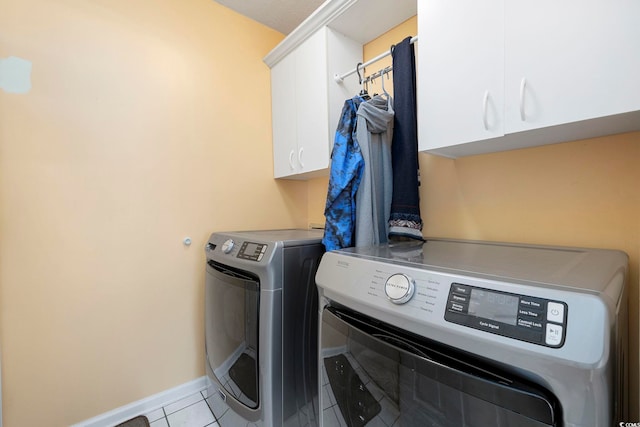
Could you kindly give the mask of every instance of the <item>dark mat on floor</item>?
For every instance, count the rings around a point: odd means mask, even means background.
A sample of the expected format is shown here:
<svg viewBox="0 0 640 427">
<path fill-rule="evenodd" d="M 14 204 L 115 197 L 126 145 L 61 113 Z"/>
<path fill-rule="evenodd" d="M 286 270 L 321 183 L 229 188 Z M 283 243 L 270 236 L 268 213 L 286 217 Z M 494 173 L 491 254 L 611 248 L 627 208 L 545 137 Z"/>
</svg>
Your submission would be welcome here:
<svg viewBox="0 0 640 427">
<path fill-rule="evenodd" d="M 348 427 L 361 427 L 365 425 L 380 412 L 381 406 L 375 399 L 364 385 L 350 363 L 344 355 L 341 354 L 333 357 L 325 358 L 324 362 L 329 382 L 339 407 Z"/>
<path fill-rule="evenodd" d="M 138 416 L 136 417 L 131 419 L 114 427 L 150 427 L 149 421 L 148 421 L 147 417 L 143 416 Z"/>
<path fill-rule="evenodd" d="M 257 386 L 256 363 L 252 357 L 245 353 L 243 353 L 236 361 L 230 369 L 229 374 L 231 378 L 244 394 L 252 401 L 257 403 Z"/>
</svg>

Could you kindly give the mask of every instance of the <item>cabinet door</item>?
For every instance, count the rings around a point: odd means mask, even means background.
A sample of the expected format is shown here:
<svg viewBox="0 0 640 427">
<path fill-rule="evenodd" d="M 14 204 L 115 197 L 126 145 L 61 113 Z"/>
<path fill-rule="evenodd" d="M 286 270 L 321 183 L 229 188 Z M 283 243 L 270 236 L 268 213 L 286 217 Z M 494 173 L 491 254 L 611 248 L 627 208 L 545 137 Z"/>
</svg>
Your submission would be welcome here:
<svg viewBox="0 0 640 427">
<path fill-rule="evenodd" d="M 272 67 L 271 71 L 272 123 L 273 151 L 274 173 L 275 178 L 288 176 L 298 172 L 296 156 L 298 151 L 297 147 L 296 96 L 295 80 L 296 76 L 296 63 L 293 53 L 284 58 Z"/>
<path fill-rule="evenodd" d="M 419 150 L 430 150 L 503 136 L 504 128 L 503 108 L 504 102 L 504 0 L 466 1 L 430 0 L 418 2 L 418 29 L 419 39 L 417 69 L 418 77 Z"/>
<path fill-rule="evenodd" d="M 505 4 L 505 98 L 505 133 L 509 133 L 562 124 L 638 110 L 640 106 L 640 16 L 640 0 L 576 0 L 562 1 L 542 0 L 533 2 L 512 0 Z"/>
<path fill-rule="evenodd" d="M 327 83 L 327 53 L 326 28 L 322 28 L 301 44 L 294 52 L 296 59 L 296 109 L 295 114 L 297 125 L 297 147 L 296 158 L 297 166 L 301 172 L 308 172 L 327 168 L 329 164 L 328 112 Z"/>
</svg>

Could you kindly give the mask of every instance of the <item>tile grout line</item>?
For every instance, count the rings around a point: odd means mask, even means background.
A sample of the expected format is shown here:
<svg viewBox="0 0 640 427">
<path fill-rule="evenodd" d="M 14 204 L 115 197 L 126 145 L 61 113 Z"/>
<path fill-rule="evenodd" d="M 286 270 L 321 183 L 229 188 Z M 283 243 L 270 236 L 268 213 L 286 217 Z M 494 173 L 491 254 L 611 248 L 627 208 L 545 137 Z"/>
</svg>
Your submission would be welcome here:
<svg viewBox="0 0 640 427">
<path fill-rule="evenodd" d="M 222 426 L 221 425 L 220 421 L 207 400 L 207 397 L 205 397 L 203 391 L 201 391 L 201 393 L 207 406 L 212 414 L 216 424 L 217 422 L 218 426 Z M 223 414 L 224 416 L 224 413 Z"/>
<path fill-rule="evenodd" d="M 173 415 L 179 412 L 183 411 L 204 401 L 204 402 L 211 414 L 213 418 L 213 422 L 205 425 L 204 427 L 217 426 L 221 426 L 220 422 L 207 401 L 203 393 L 202 389 L 199 393 L 202 399 L 201 399 L 186 406 L 176 410 L 168 414 L 165 408 L 166 407 L 162 407 L 163 412 L 165 415 L 165 419 L 169 427 L 171 427 L 168 417 L 169 415 Z"/>
<path fill-rule="evenodd" d="M 160 410 L 162 410 L 162 414 L 163 414 L 161 417 L 149 422 L 149 424 L 150 426 L 159 421 L 163 419 L 164 419 L 167 425 L 168 426 L 170 427 L 169 424 L 168 420 L 166 416 L 166 412 L 164 409 L 164 407 L 161 407 Z M 146 416 L 147 416 L 148 412 L 147 414 L 142 414 Z M 148 417 L 147 418 L 148 420 Z"/>
<path fill-rule="evenodd" d="M 165 421 L 167 426 L 170 427 L 171 427 L 169 423 L 169 422 L 166 411 L 164 405 L 162 408 L 162 413 L 163 411 Z"/>
<path fill-rule="evenodd" d="M 176 413 L 186 409 L 195 405 L 201 402 L 201 400 L 196 401 L 198 402 L 194 402 L 190 404 L 180 408 L 168 414 L 165 412 L 166 416 L 175 414 Z M 164 412 L 164 408 L 163 406 L 163 410 Z M 215 419 L 215 416 L 214 417 Z"/>
</svg>

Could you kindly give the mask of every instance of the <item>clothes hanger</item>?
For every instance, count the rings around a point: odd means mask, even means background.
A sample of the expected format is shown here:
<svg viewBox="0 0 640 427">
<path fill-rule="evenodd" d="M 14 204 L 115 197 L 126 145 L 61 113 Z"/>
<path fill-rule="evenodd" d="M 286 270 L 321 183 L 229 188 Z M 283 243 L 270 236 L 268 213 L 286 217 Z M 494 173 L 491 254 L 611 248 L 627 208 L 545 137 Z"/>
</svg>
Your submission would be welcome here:
<svg viewBox="0 0 640 427">
<path fill-rule="evenodd" d="M 387 107 L 389 108 L 393 108 L 393 99 L 390 94 L 389 94 L 385 88 L 384 83 L 384 74 L 388 75 L 387 76 L 387 79 L 389 79 L 389 73 L 392 69 L 392 67 L 388 67 L 383 70 L 383 74 L 381 78 L 381 84 L 382 90 L 384 95 L 386 95 L 387 101 Z"/>
<path fill-rule="evenodd" d="M 390 96 L 388 92 L 386 91 L 384 83 L 384 74 L 387 74 L 387 79 L 388 77 L 389 70 L 387 69 L 382 69 L 384 70 L 380 70 L 381 80 L 381 87 L 384 95 L 386 95 L 389 99 L 390 97 Z"/>
<path fill-rule="evenodd" d="M 370 82 L 373 86 L 375 82 L 375 80 L 377 77 L 375 72 L 374 74 L 367 77 L 364 81 L 365 86 L 365 90 L 369 91 L 368 90 L 368 86 Z M 371 97 L 375 97 L 379 95 L 375 92 L 372 95 L 370 94 Z"/>
<path fill-rule="evenodd" d="M 365 82 L 365 88 L 361 88 L 361 90 L 359 94 L 359 96 L 366 100 L 370 100 L 370 97 L 367 90 L 367 82 Z M 356 71 L 358 75 L 359 81 L 359 83 L 362 87 L 363 81 L 362 76 L 360 72 L 360 68 L 362 64 L 363 63 L 359 62 L 356 67 Z"/>
</svg>

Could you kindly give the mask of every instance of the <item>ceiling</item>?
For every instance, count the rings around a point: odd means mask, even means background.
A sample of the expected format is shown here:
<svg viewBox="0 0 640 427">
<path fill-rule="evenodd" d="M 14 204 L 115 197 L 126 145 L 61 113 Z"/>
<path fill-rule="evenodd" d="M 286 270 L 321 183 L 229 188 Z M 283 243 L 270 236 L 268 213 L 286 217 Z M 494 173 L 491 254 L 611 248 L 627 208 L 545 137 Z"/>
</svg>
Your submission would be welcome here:
<svg viewBox="0 0 640 427">
<path fill-rule="evenodd" d="M 324 0 L 214 0 L 218 3 L 267 26 L 287 35 L 318 8 L 322 4 Z"/>
</svg>

